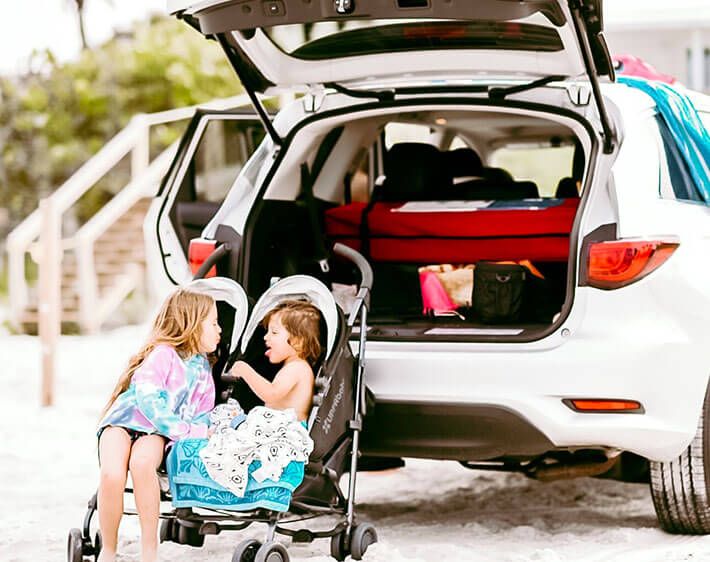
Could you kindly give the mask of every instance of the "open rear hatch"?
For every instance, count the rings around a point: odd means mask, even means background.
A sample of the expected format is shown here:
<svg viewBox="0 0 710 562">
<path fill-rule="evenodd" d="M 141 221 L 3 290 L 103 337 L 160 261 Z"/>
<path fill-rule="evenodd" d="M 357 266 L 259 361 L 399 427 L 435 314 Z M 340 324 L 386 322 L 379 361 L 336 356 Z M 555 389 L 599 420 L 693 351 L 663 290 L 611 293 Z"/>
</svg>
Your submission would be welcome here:
<svg viewBox="0 0 710 562">
<path fill-rule="evenodd" d="M 589 77 L 604 130 L 606 152 L 611 152 L 614 144 L 613 133 L 598 85 L 598 78 L 605 75 L 614 80 L 614 70 L 603 35 L 601 0 L 391 0 L 202 0 L 168 0 L 168 9 L 204 34 L 219 41 L 264 120 L 267 129 L 275 142 L 281 144 L 255 94 L 288 90 L 303 91 L 319 86 L 344 88 L 349 91 L 385 89 L 396 92 L 398 85 L 428 85 L 433 88 L 455 84 L 459 85 L 506 80 L 513 82 L 532 81 L 549 78 Z M 287 48 L 283 41 L 285 26 L 312 25 L 335 21 L 332 33 Z M 303 31 L 294 29 L 292 36 Z"/>
</svg>

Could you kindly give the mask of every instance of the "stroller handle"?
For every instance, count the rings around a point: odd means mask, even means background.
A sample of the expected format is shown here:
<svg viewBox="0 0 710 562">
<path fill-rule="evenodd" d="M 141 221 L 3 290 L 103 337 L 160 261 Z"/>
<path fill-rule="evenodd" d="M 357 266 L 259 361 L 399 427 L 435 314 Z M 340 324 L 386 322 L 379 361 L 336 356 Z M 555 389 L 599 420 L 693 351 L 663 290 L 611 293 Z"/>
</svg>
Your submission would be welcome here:
<svg viewBox="0 0 710 562">
<path fill-rule="evenodd" d="M 373 272 L 369 263 L 361 253 L 341 243 L 336 243 L 333 248 L 333 252 L 338 255 L 345 258 L 356 265 L 361 275 L 360 289 L 364 288 L 370 291 L 372 287 L 373 277 Z"/>
</svg>

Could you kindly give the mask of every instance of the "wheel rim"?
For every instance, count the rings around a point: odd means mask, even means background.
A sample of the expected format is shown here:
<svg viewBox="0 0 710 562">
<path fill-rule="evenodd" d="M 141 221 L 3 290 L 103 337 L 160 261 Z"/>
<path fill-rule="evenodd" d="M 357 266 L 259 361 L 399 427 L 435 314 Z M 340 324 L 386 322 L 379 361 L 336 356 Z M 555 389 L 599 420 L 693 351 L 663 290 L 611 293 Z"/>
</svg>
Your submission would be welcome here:
<svg viewBox="0 0 710 562">
<path fill-rule="evenodd" d="M 260 545 L 257 541 L 248 546 L 242 555 L 240 562 L 254 562 L 256 558 L 256 554 Z"/>
<path fill-rule="evenodd" d="M 289 562 L 289 556 L 285 547 L 281 544 L 277 542 L 272 542 L 270 543 L 266 543 L 259 548 L 256 557 L 256 562 Z"/>
<path fill-rule="evenodd" d="M 350 552 L 354 560 L 360 560 L 369 546 L 377 542 L 377 535 L 375 529 L 369 524 L 364 524 L 355 527 L 351 539 Z"/>
<path fill-rule="evenodd" d="M 367 530 L 364 534 L 361 543 L 361 549 L 363 553 L 365 552 L 370 545 L 376 542 L 376 539 L 373 531 Z"/>
<path fill-rule="evenodd" d="M 255 539 L 249 539 L 244 541 L 237 546 L 233 555 L 232 562 L 255 562 L 257 552 L 261 545 L 259 541 Z"/>
</svg>

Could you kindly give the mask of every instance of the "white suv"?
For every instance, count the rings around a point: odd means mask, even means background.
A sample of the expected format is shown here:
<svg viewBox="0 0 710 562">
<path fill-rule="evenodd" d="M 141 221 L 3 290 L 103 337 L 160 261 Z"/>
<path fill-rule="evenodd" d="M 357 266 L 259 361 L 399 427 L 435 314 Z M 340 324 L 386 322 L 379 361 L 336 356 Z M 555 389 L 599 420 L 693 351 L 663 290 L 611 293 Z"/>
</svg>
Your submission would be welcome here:
<svg viewBox="0 0 710 562">
<path fill-rule="evenodd" d="M 456 459 L 471 467 L 516 470 L 541 479 L 600 474 L 627 480 L 649 480 L 662 528 L 672 532 L 709 533 L 710 436 L 703 426 L 709 414 L 710 314 L 710 140 L 686 94 L 644 81 L 616 79 L 602 34 L 601 0 L 205 0 L 169 0 L 170 11 L 222 46 L 253 101 L 262 125 L 251 114 L 202 112 L 196 115 L 146 221 L 149 256 L 164 286 L 186 282 L 216 248 L 216 272 L 237 280 L 254 300 L 277 278 L 304 272 L 332 283 L 342 302 L 355 278 L 349 269 L 330 260 L 331 243 L 339 241 L 363 252 L 375 270 L 365 377 L 370 403 L 361 447 L 367 457 Z M 486 324 L 466 308 L 444 316 L 423 313 L 419 267 L 474 266 L 482 261 L 529 261 L 545 282 L 527 305 L 530 314 Z M 272 119 L 257 96 L 288 91 L 298 95 Z M 694 93 L 695 106 L 707 123 L 710 101 Z"/>
</svg>

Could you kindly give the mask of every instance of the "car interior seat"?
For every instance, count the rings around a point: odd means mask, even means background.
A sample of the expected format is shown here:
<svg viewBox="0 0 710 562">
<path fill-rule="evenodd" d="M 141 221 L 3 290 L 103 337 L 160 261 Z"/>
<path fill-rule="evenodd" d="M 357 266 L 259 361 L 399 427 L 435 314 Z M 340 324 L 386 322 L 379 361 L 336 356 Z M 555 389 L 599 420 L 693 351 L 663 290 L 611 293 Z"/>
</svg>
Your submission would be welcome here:
<svg viewBox="0 0 710 562">
<path fill-rule="evenodd" d="M 561 178 L 556 189 L 555 194 L 555 198 L 576 198 L 580 197 L 578 185 L 580 185 L 583 176 L 585 163 L 584 158 L 584 154 L 580 143 L 577 141 L 575 144 L 572 167 L 572 176 Z"/>
<path fill-rule="evenodd" d="M 442 192 L 446 192 L 451 183 L 451 177 L 440 163 L 440 152 L 435 146 L 424 143 L 404 142 L 393 145 L 385 155 L 385 179 L 382 185 L 376 186 L 372 201 L 419 201 L 434 200 L 440 198 Z"/>
</svg>

